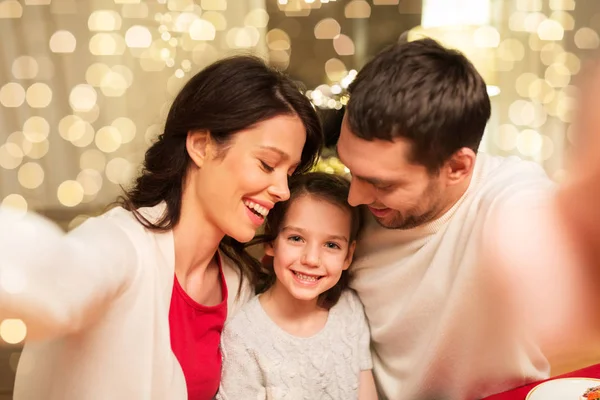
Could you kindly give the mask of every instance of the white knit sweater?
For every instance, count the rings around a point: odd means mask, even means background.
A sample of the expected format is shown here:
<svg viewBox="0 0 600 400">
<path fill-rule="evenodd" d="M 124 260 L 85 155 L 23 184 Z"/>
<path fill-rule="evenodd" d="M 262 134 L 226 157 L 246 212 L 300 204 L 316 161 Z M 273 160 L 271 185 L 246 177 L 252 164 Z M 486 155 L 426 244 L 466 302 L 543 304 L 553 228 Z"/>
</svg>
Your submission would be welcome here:
<svg viewBox="0 0 600 400">
<path fill-rule="evenodd" d="M 323 329 L 315 335 L 306 338 L 293 336 L 280 328 L 266 314 L 257 297 L 248 302 L 226 326 L 223 335 L 223 374 L 218 400 L 319 400 L 323 399 L 350 400 L 358 398 L 359 375 L 361 371 L 373 369 L 369 345 L 369 332 L 362 306 L 354 293 L 348 289 L 341 297 L 338 303 L 330 310 L 327 322 Z"/>
</svg>

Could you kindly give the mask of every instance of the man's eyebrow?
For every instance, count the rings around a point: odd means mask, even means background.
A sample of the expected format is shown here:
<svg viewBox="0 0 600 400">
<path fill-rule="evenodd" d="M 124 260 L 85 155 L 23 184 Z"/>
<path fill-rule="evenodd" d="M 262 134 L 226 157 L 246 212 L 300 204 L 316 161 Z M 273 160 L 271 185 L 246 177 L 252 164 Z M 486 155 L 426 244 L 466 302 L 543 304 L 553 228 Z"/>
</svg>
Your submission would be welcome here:
<svg viewBox="0 0 600 400">
<path fill-rule="evenodd" d="M 395 183 L 396 182 L 381 179 L 372 177 L 369 177 L 357 175 L 353 175 L 353 176 L 362 181 L 367 182 L 373 185 L 383 186 L 387 185 L 391 185 Z"/>
</svg>

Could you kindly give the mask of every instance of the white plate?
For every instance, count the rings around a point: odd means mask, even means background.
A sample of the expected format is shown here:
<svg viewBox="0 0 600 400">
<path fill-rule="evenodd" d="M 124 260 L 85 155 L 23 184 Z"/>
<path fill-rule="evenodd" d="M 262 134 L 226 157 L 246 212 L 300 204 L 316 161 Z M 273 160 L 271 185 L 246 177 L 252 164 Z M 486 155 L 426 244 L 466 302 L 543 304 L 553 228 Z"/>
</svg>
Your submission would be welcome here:
<svg viewBox="0 0 600 400">
<path fill-rule="evenodd" d="M 583 394 L 588 388 L 600 385 L 600 379 L 586 378 L 563 378 L 545 382 L 540 384 L 532 389 L 527 395 L 526 400 L 580 400 Z"/>
</svg>

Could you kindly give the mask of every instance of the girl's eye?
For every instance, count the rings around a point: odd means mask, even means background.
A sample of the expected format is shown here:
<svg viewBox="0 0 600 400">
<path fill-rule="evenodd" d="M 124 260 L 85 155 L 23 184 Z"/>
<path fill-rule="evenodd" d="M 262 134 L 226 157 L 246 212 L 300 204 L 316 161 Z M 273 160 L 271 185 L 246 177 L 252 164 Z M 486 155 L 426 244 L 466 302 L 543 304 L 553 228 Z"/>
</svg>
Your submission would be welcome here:
<svg viewBox="0 0 600 400">
<path fill-rule="evenodd" d="M 327 248 L 334 249 L 341 249 L 341 248 L 337 243 L 333 242 L 327 242 L 326 245 Z"/>
<path fill-rule="evenodd" d="M 293 236 L 288 237 L 288 241 L 289 240 L 293 242 L 299 242 L 303 239 L 301 237 L 297 235 L 293 235 Z"/>
<path fill-rule="evenodd" d="M 261 165 L 263 169 L 267 172 L 273 172 L 275 168 L 264 162 L 265 161 L 260 160 Z"/>
</svg>

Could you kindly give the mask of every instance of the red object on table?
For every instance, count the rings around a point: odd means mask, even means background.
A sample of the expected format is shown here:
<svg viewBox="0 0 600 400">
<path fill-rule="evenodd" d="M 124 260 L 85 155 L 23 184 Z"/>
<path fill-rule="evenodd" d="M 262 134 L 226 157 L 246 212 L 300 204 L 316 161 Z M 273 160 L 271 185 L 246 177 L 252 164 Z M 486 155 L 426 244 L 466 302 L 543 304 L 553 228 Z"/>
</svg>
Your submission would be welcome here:
<svg viewBox="0 0 600 400">
<path fill-rule="evenodd" d="M 488 397 L 482 400 L 524 400 L 531 389 L 545 381 L 539 381 L 518 388 L 494 395 Z M 600 364 L 591 366 L 548 379 L 551 380 L 570 377 L 583 378 L 600 378 Z"/>
</svg>

